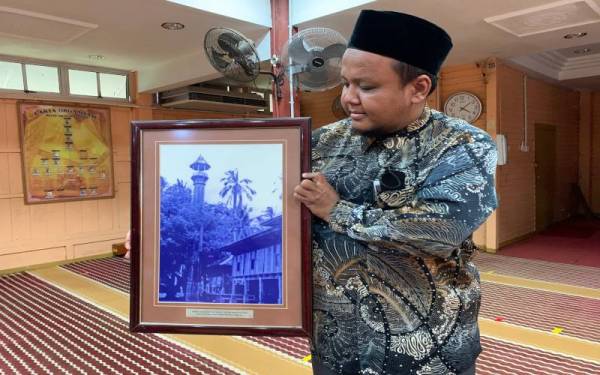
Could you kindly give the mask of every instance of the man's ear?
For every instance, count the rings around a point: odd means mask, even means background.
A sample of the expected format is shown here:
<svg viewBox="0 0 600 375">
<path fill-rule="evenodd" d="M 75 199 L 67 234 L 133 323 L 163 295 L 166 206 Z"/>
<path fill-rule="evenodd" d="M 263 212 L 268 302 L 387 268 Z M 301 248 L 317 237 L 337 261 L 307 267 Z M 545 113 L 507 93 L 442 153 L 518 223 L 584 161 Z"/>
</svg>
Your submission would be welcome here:
<svg viewBox="0 0 600 375">
<path fill-rule="evenodd" d="M 417 104 L 422 102 L 426 100 L 432 86 L 432 82 L 429 76 L 422 74 L 415 78 L 411 83 L 414 89 L 412 98 L 411 99 L 412 103 Z"/>
</svg>

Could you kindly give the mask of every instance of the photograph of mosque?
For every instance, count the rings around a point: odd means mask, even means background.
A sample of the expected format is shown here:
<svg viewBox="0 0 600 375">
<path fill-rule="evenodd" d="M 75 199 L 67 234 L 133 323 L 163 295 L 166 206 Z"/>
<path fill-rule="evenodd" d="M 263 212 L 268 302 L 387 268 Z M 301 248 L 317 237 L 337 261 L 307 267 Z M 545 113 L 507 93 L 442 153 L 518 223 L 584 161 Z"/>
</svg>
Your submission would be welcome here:
<svg viewBox="0 0 600 375">
<path fill-rule="evenodd" d="M 283 144 L 252 144 L 162 144 L 159 151 L 160 177 L 160 215 L 159 302 L 273 304 L 282 304 L 282 198 Z"/>
</svg>

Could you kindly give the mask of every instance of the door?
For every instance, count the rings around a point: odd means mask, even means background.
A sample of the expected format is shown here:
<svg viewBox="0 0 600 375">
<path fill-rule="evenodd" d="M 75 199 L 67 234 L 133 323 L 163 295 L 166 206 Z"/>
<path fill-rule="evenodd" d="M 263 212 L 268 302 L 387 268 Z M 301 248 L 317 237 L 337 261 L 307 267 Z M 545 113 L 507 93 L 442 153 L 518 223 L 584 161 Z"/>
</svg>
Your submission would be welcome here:
<svg viewBox="0 0 600 375">
<path fill-rule="evenodd" d="M 543 230 L 553 223 L 555 182 L 556 160 L 556 129 L 554 126 L 545 124 L 536 124 L 535 129 L 535 174 L 536 208 L 536 231 Z"/>
</svg>

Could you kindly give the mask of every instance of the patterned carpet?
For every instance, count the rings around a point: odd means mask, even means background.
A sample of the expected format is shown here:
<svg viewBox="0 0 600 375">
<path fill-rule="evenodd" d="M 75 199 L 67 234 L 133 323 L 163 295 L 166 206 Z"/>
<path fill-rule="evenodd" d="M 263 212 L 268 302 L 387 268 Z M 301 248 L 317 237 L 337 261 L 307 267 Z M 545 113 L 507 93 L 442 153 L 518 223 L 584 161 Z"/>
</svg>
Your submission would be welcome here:
<svg viewBox="0 0 600 375">
<path fill-rule="evenodd" d="M 495 320 L 500 318 L 504 322 L 550 332 L 556 327 L 563 328 L 561 334 L 593 341 L 600 342 L 600 300 L 566 295 L 498 284 L 487 282 L 482 282 L 482 293 L 483 299 L 479 316 Z"/>
<path fill-rule="evenodd" d="M 130 334 L 127 322 L 76 298 L 24 272 L 0 277 L 0 374 L 193 374 L 237 374 L 236 369 L 231 369 L 155 335 L 147 334 Z"/>
<path fill-rule="evenodd" d="M 519 258 L 486 253 L 480 252 L 477 256 L 474 261 L 481 273 L 492 272 L 505 275 L 539 280 L 549 282 L 559 283 L 596 289 L 600 289 L 600 269 L 593 267 L 582 266 Z"/>
<path fill-rule="evenodd" d="M 126 293 L 129 293 L 130 289 L 129 277 L 130 273 L 130 264 L 122 258 L 113 257 L 95 260 L 85 261 L 61 266 L 66 269 L 104 284 Z M 299 361 L 310 354 L 310 350 L 308 340 L 304 338 L 291 337 L 245 336 L 240 339 L 249 340 L 270 349 L 289 356 Z"/>
<path fill-rule="evenodd" d="M 507 322 L 548 332 L 558 325 L 564 329 L 564 335 L 596 341 L 600 341 L 600 301 L 596 300 L 498 284 L 483 282 L 482 287 L 484 295 L 481 312 L 482 317 L 492 319 L 501 317 Z M 600 365 L 487 337 L 482 337 L 483 352 L 478 360 L 478 375 L 515 374 L 600 374 Z M 495 270 L 499 273 L 508 271 L 512 274 L 523 275 L 533 272 L 546 280 L 556 277 L 574 284 L 581 283 L 587 277 L 587 287 L 594 276 L 586 275 L 585 267 L 551 264 L 547 262 L 520 260 L 514 263 L 512 258 L 485 254 L 481 254 L 476 262 L 486 271 Z M 124 292 L 129 293 L 129 263 L 120 258 L 107 258 L 81 262 L 63 266 L 64 268 Z M 288 337 L 261 337 L 243 337 L 244 339 L 297 360 L 309 355 L 309 347 L 307 339 Z M 547 275 L 542 271 L 547 270 L 565 272 L 562 276 Z"/>
<path fill-rule="evenodd" d="M 596 364 L 589 362 L 574 359 L 564 356 L 539 350 L 533 349 L 523 346 L 492 339 L 483 336 L 481 340 L 484 351 L 477 360 L 477 375 L 556 375 L 560 374 L 565 375 L 596 375 L 600 374 L 600 364 Z"/>
</svg>

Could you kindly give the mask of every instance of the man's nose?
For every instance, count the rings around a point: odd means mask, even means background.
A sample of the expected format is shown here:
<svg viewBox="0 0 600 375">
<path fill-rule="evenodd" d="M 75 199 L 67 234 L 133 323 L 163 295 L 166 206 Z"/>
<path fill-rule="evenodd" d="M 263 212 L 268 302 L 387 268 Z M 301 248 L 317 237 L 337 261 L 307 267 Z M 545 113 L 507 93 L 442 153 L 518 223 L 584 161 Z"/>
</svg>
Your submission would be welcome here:
<svg viewBox="0 0 600 375">
<path fill-rule="evenodd" d="M 348 86 L 343 89 L 342 98 L 341 96 L 342 102 L 353 104 L 357 104 L 360 103 L 359 97 L 358 97 L 356 88 L 352 87 L 353 86 Z"/>
</svg>

